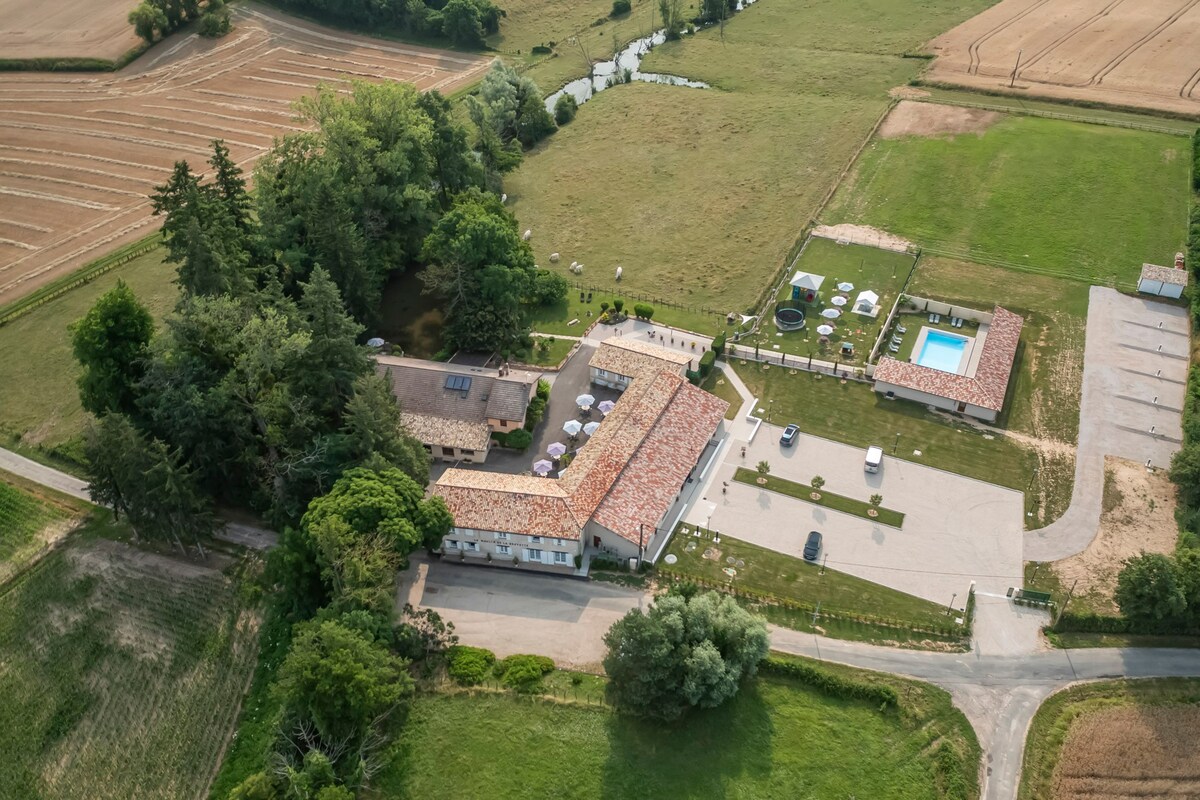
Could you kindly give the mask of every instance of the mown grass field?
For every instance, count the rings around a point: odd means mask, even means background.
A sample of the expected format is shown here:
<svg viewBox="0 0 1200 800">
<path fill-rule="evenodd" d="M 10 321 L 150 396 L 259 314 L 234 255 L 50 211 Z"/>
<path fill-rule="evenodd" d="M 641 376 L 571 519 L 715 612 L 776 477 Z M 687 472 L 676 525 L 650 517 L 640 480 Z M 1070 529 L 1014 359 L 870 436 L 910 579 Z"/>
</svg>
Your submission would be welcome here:
<svg viewBox="0 0 1200 800">
<path fill-rule="evenodd" d="M 28 563 L 46 546 L 66 533 L 86 511 L 86 504 L 65 497 L 0 470 L 0 584 Z"/>
<path fill-rule="evenodd" d="M 1143 262 L 1169 264 L 1183 245 L 1188 199 L 1188 140 L 1179 136 L 1032 117 L 1008 116 L 980 133 L 874 140 L 821 216 L 826 224 L 850 222 L 868 224 L 913 241 L 931 254 L 1071 279 L 1132 289 Z"/>
<path fill-rule="evenodd" d="M 0 328 L 0 436 L 23 445 L 53 451 L 68 445 L 81 434 L 85 421 L 76 385 L 79 369 L 73 355 L 68 327 L 85 315 L 99 296 L 113 287 L 119 279 L 125 281 L 156 318 L 162 318 L 173 306 L 178 292 L 173 282 L 174 268 L 163 261 L 165 250 L 158 249 L 116 268 L 84 286 L 74 289 Z"/>
<path fill-rule="evenodd" d="M 5 588 L 0 597 L 0 746 L 7 762 L 0 774 L 0 797 L 110 798 L 203 796 L 222 752 L 256 656 L 257 615 L 241 603 L 232 581 L 214 569 L 153 555 L 83 532 L 67 546 L 55 550 Z"/>
<path fill-rule="evenodd" d="M 620 717 L 603 708 L 532 701 L 503 694 L 421 694 L 415 700 L 404 739 L 406 746 L 395 768 L 376 779 L 372 798 L 595 798 L 774 798 L 789 797 L 933 800 L 948 776 L 939 773 L 932 750 L 938 745 L 953 748 L 961 763 L 952 768 L 950 778 L 974 788 L 979 749 L 963 716 L 952 707 L 948 694 L 925 684 L 832 666 L 827 668 L 867 681 L 880 680 L 894 686 L 903 698 L 901 711 L 883 713 L 863 701 L 834 699 L 782 678 L 760 676 L 721 708 L 694 713 L 679 724 L 667 726 Z"/>
<path fill-rule="evenodd" d="M 1200 679 L 1177 678 L 1094 683 L 1072 687 L 1050 697 L 1035 714 L 1026 743 L 1019 800 L 1080 800 L 1093 797 L 1193 797 L 1200 788 L 1197 776 L 1200 758 L 1195 747 L 1195 730 L 1200 721 Z"/>
<path fill-rule="evenodd" d="M 715 369 L 701 382 L 701 388 L 725 400 L 730 404 L 725 415 L 726 419 L 735 420 L 744 401 L 740 394 L 730 381 L 726 378 L 722 370 Z"/>
<path fill-rule="evenodd" d="M 734 17 L 725 27 L 724 40 L 714 28 L 657 48 L 643 63 L 644 70 L 687 76 L 713 85 L 707 90 L 640 84 L 613 87 L 582 106 L 577 118 L 528 155 L 523 165 L 506 179 L 506 189 L 522 228 L 531 228 L 537 263 L 546 268 L 550 252 L 561 253 L 560 270 L 573 260 L 585 264 L 581 282 L 610 291 L 616 265 L 625 267 L 620 289 L 718 313 L 691 312 L 691 319 L 667 320 L 661 307 L 654 317 L 708 334 L 724 324 L 721 314 L 750 308 L 782 272 L 804 226 L 888 105 L 888 91 L 915 76 L 921 63 L 899 55 L 987 6 L 984 1 L 933 0 L 915 15 L 907 2 L 885 2 L 862 8 L 831 0 L 810 3 L 760 2 Z M 542 319 L 538 329 L 559 333 L 552 319 Z M 576 308 L 565 308 L 561 321 L 580 315 Z"/>
</svg>

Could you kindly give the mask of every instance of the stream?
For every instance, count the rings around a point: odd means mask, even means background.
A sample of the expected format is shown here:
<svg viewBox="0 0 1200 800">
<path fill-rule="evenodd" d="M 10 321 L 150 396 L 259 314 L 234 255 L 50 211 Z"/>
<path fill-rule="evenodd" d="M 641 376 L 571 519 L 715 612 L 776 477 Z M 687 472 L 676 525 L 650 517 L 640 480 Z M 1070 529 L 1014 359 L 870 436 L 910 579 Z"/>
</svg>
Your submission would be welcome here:
<svg viewBox="0 0 1200 800">
<path fill-rule="evenodd" d="M 664 28 L 648 36 L 634 40 L 621 51 L 616 59 L 596 62 L 593 67 L 591 76 L 573 80 L 545 99 L 545 107 L 552 115 L 556 101 L 564 94 L 571 94 L 580 106 L 597 93 L 620 83 L 637 81 L 704 89 L 709 88 L 709 84 L 679 76 L 661 73 L 645 73 L 640 71 L 640 64 L 644 56 L 656 46 L 666 42 L 666 33 Z M 738 0 L 735 13 L 757 1 L 753 0 Z M 628 80 L 623 79 L 628 72 Z"/>
</svg>

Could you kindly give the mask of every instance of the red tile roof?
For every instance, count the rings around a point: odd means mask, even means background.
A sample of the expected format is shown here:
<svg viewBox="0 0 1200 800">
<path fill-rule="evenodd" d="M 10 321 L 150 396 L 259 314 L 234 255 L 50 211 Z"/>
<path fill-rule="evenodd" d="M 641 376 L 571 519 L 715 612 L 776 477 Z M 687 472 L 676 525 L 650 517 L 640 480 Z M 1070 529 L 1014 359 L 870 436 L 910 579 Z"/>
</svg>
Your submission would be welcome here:
<svg viewBox="0 0 1200 800">
<path fill-rule="evenodd" d="M 692 385 L 661 362 L 638 373 L 591 438 L 558 480 L 453 469 L 447 471 L 432 490 L 445 499 L 458 527 L 575 539 L 586 522 L 593 520 L 632 542 L 639 542 L 639 525 L 653 526 L 664 515 L 726 413 L 729 403 Z M 553 532 L 570 527 L 573 531 Z"/>
<path fill-rule="evenodd" d="M 888 383 L 998 412 L 1002 410 L 1023 323 L 1023 318 L 996 305 L 983 345 L 981 353 L 973 375 L 959 375 L 884 356 L 877 364 L 873 376 L 876 381 Z"/>
</svg>

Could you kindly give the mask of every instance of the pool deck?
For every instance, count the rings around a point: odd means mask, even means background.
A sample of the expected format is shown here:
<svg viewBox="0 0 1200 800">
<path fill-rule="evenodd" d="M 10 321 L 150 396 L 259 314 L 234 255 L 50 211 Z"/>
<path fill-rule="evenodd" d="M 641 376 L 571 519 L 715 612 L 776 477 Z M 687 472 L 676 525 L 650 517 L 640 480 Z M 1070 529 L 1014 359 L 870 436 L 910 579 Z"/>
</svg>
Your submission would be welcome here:
<svg viewBox="0 0 1200 800">
<path fill-rule="evenodd" d="M 898 353 L 887 353 L 898 360 L 913 363 L 921 352 L 930 331 L 953 335 L 968 340 L 962 360 L 956 373 L 969 377 L 975 375 L 987 336 L 989 327 L 988 323 L 980 323 L 977 327 L 968 322 L 963 328 L 954 328 L 949 325 L 949 320 L 943 316 L 943 322 L 936 324 L 929 324 L 927 314 L 904 314 L 899 318 L 901 326 L 907 323 L 908 332 L 902 336 L 903 340 Z M 919 322 L 920 328 L 915 331 Z"/>
</svg>

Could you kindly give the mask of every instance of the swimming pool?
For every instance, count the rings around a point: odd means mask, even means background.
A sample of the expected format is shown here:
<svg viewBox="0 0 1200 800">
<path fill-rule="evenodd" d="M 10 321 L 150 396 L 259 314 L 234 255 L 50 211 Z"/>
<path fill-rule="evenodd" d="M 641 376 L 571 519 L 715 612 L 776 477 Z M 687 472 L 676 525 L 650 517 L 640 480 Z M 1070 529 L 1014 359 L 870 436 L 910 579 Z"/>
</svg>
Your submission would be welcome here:
<svg viewBox="0 0 1200 800">
<path fill-rule="evenodd" d="M 926 333 L 926 338 L 916 362 L 919 365 L 951 373 L 958 373 L 963 354 L 966 346 L 966 338 L 929 329 Z"/>
</svg>

